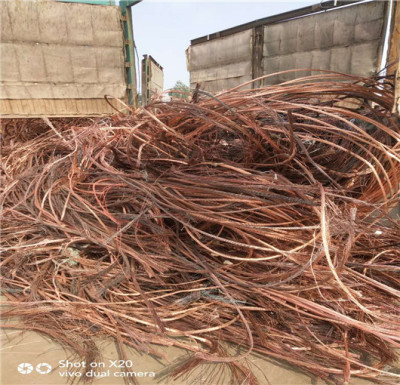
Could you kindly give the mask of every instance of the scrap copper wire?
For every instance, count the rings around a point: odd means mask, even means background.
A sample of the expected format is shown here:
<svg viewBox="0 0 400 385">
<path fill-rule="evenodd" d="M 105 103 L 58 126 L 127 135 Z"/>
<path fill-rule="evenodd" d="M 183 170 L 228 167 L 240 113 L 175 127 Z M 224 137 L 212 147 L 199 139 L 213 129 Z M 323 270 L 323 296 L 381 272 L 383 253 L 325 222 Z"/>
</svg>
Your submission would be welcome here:
<svg viewBox="0 0 400 385">
<path fill-rule="evenodd" d="M 400 342 L 400 224 L 393 211 L 399 206 L 400 156 L 399 120 L 391 114 L 394 93 L 391 78 L 383 81 L 331 73 L 326 73 L 254 90 L 236 88 L 210 97 L 199 93 L 196 104 L 183 101 L 157 102 L 128 114 L 99 119 L 3 120 L 2 169 L 2 290 L 7 299 L 3 317 L 15 320 L 2 326 L 29 329 L 46 334 L 91 361 L 100 353 L 93 339 L 96 335 L 115 337 L 122 353 L 124 344 L 163 358 L 155 345 L 178 346 L 191 352 L 190 358 L 167 371 L 175 378 L 185 375 L 201 362 L 213 362 L 230 370 L 234 383 L 259 384 L 244 363 L 250 353 L 260 353 L 293 364 L 308 373 L 336 383 L 347 383 L 351 377 L 370 379 L 380 384 L 396 384 L 400 378 L 394 367 Z M 229 343 L 243 347 L 238 354 L 230 352 Z M 217 385 L 221 377 L 209 377 Z"/>
</svg>

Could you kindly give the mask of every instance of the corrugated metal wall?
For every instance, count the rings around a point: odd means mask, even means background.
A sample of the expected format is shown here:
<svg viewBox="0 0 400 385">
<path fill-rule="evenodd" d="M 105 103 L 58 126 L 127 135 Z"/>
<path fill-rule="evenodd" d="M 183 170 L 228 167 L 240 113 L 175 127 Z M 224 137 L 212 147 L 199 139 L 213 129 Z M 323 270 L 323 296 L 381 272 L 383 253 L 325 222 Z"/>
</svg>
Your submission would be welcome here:
<svg viewBox="0 0 400 385">
<path fill-rule="evenodd" d="M 258 76 L 286 70 L 310 68 L 329 70 L 364 76 L 371 76 L 377 68 L 379 53 L 382 48 L 384 32 L 385 2 L 362 3 L 291 20 L 250 29 L 224 37 L 192 45 L 189 50 L 189 65 L 191 88 L 197 83 L 201 84 L 202 89 L 215 92 L 233 87 Z M 311 72 L 297 71 L 266 79 L 263 84 L 273 84 L 309 74 Z"/>
</svg>

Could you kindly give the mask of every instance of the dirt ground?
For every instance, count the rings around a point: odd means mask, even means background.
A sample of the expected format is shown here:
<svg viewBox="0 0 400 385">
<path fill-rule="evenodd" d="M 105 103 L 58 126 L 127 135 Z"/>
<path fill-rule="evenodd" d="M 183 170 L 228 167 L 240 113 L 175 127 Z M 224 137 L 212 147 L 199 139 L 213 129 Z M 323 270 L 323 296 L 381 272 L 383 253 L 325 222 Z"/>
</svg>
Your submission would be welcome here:
<svg viewBox="0 0 400 385">
<path fill-rule="evenodd" d="M 59 345 L 35 332 L 21 332 L 17 330 L 6 329 L 1 332 L 1 385 L 62 385 L 70 383 L 74 375 L 70 365 L 80 365 L 81 360 L 73 357 Z M 205 364 L 201 366 L 187 378 L 181 378 L 175 381 L 163 378 L 159 379 L 160 372 L 170 365 L 179 357 L 186 353 L 176 347 L 158 348 L 167 354 L 168 360 L 159 360 L 130 348 L 125 349 L 130 362 L 122 363 L 118 362 L 118 355 L 114 343 L 110 340 L 98 342 L 101 349 L 102 355 L 97 368 L 92 369 L 95 385 L 123 385 L 125 380 L 121 377 L 123 373 L 122 365 L 127 366 L 126 370 L 130 376 L 135 376 L 139 385 L 229 385 L 229 376 L 219 367 L 214 364 Z M 260 385 L 326 385 L 323 381 L 310 378 L 287 365 L 272 361 L 265 357 L 250 355 L 249 363 L 259 381 Z M 355 379 L 349 384 L 354 385 L 367 385 L 371 382 Z M 64 367 L 68 358 L 68 368 Z M 76 367 L 75 372 L 79 371 Z"/>
</svg>

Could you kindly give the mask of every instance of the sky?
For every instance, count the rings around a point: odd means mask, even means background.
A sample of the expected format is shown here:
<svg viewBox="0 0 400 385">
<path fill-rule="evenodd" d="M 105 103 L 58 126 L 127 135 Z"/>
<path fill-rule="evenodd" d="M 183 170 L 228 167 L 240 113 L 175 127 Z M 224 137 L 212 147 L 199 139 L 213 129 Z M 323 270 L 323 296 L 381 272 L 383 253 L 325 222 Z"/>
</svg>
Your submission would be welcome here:
<svg viewBox="0 0 400 385">
<path fill-rule="evenodd" d="M 258 19 L 318 3 L 318 0 L 308 1 L 301 0 L 281 1 L 264 0 L 260 1 L 238 1 L 216 0 L 212 1 L 204 0 L 200 1 L 184 0 L 143 0 L 142 2 L 132 7 L 132 13 L 134 37 L 138 52 L 140 63 L 145 53 L 150 55 L 164 68 L 164 89 L 172 88 L 178 80 L 189 85 L 189 74 L 186 67 L 186 61 L 185 50 L 190 46 L 190 40 Z"/>
</svg>

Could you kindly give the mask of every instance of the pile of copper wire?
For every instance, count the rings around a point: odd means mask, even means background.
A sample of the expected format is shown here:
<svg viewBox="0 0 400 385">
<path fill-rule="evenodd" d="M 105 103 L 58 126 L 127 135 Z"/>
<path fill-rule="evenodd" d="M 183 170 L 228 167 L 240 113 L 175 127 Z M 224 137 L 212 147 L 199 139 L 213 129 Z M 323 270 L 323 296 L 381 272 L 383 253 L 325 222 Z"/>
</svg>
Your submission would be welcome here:
<svg viewBox="0 0 400 385">
<path fill-rule="evenodd" d="M 154 102 L 149 106 L 107 118 L 85 119 L 4 120 L 2 152 L 2 290 L 7 299 L 3 318 L 12 319 L 2 326 L 41 331 L 91 362 L 101 353 L 94 342 L 95 336 L 112 336 L 118 345 L 121 356 L 126 358 L 125 344 L 161 358 L 157 345 L 178 346 L 190 352 L 188 359 L 168 372 L 175 378 L 188 373 L 198 364 L 210 361 L 231 371 L 234 384 L 258 384 L 245 362 L 251 353 L 261 353 L 297 366 L 309 374 L 336 383 L 346 383 L 353 377 L 369 379 L 383 385 L 399 382 L 396 350 L 400 344 L 400 222 L 395 212 L 400 200 L 400 122 L 391 112 L 394 91 L 391 79 L 368 79 L 329 73 L 321 74 L 259 89 L 245 90 L 238 88 L 212 95 L 200 92 L 192 101 Z M 209 384 L 217 384 L 221 379 L 212 377 Z M 241 347 L 232 353 L 231 346 Z"/>
</svg>

